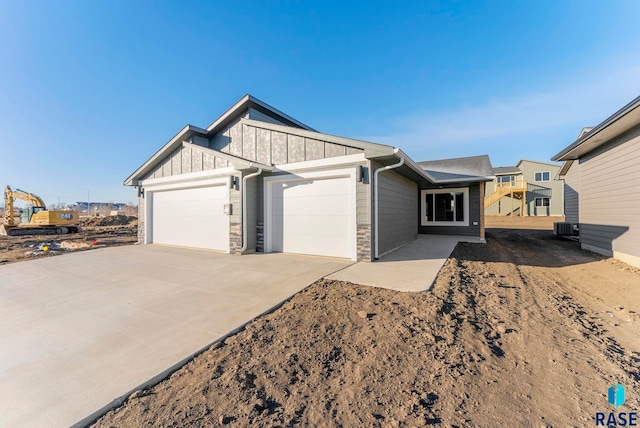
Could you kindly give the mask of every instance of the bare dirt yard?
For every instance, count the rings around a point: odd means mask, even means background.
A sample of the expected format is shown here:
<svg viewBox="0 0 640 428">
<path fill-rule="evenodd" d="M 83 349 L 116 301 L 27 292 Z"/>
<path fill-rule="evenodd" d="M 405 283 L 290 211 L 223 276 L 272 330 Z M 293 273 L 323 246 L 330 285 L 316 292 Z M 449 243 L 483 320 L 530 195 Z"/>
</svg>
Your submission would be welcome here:
<svg viewBox="0 0 640 428">
<path fill-rule="evenodd" d="M 606 399 L 607 388 L 616 382 L 626 387 L 627 400 L 617 411 L 640 411 L 640 271 L 620 262 L 580 250 L 576 242 L 557 238 L 548 230 L 489 229 L 486 244 L 460 244 L 443 267 L 431 292 L 405 293 L 322 279 L 288 300 L 280 308 L 247 324 L 243 330 L 217 343 L 153 388 L 135 392 L 123 405 L 107 414 L 94 425 L 99 427 L 166 426 L 224 426 L 403 427 L 437 425 L 456 427 L 538 427 L 595 426 L 595 413 L 616 410 Z"/>
<path fill-rule="evenodd" d="M 96 217 L 84 219 L 81 223 L 82 231 L 74 234 L 54 235 L 8 236 L 0 236 L 0 265 L 34 259 L 34 258 L 55 256 L 75 251 L 89 250 L 106 246 L 131 245 L 137 241 L 137 217 L 121 215 L 114 216 Z"/>
</svg>

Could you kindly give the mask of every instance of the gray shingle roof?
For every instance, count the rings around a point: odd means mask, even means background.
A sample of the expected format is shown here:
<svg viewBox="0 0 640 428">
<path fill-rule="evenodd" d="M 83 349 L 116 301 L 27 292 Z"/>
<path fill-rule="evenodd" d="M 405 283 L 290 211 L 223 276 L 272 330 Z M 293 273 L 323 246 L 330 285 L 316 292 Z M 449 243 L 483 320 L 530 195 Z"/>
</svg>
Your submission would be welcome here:
<svg viewBox="0 0 640 428">
<path fill-rule="evenodd" d="M 493 168 L 493 171 L 494 175 L 501 175 L 516 174 L 520 174 L 523 172 L 518 167 L 510 166 L 506 167 L 497 167 Z"/>
<path fill-rule="evenodd" d="M 494 175 L 492 166 L 488 155 L 475 156 L 440 160 L 417 162 L 420 166 L 437 180 L 454 180 L 459 181 L 463 179 L 470 181 L 490 181 Z"/>
</svg>

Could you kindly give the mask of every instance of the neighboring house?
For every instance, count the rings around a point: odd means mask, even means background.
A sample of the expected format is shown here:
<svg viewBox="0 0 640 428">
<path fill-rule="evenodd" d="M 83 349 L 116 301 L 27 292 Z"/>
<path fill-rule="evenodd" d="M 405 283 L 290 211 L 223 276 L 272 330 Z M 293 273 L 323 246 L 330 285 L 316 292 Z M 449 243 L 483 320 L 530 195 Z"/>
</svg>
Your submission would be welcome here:
<svg viewBox="0 0 640 428">
<path fill-rule="evenodd" d="M 572 160 L 564 162 L 555 180 L 562 180 L 564 196 L 564 202 L 565 222 L 575 225 L 579 224 L 579 196 L 580 186 L 579 163 Z M 593 127 L 584 127 L 578 136 L 578 140 L 581 138 L 587 133 L 593 129 Z"/>
<path fill-rule="evenodd" d="M 486 183 L 485 215 L 522 216 L 564 216 L 563 201 L 563 184 L 554 180 L 560 169 L 560 165 L 522 159 L 515 167 L 499 167 L 493 169 L 494 180 Z"/>
<path fill-rule="evenodd" d="M 576 141 L 554 156 L 552 160 L 565 162 L 559 175 L 568 190 L 565 203 L 569 210 L 567 221 L 578 222 L 580 239 L 582 248 L 617 258 L 640 268 L 640 97 L 638 97 L 598 125 L 591 129 L 584 130 Z"/>
<path fill-rule="evenodd" d="M 473 169 L 456 174 L 451 165 L 426 170 L 398 148 L 320 133 L 252 96 L 246 95 L 205 129 L 188 125 L 126 179 L 124 184 L 137 187 L 139 196 L 139 239 L 141 243 L 153 243 L 218 250 L 236 254 L 256 251 L 297 253 L 349 258 L 355 260 L 373 260 L 415 239 L 419 233 L 446 233 L 484 237 L 482 200 L 485 181 L 493 179 L 489 169 L 476 174 Z"/>
</svg>

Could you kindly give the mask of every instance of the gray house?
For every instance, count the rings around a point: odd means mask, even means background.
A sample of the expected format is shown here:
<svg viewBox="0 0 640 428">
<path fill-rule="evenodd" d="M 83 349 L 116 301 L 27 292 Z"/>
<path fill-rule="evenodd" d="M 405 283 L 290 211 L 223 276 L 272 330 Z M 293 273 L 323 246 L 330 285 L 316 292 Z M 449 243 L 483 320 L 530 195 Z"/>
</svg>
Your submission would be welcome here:
<svg viewBox="0 0 640 428">
<path fill-rule="evenodd" d="M 515 166 L 493 168 L 495 179 L 486 183 L 485 215 L 522 216 L 564 216 L 563 189 L 562 183 L 556 182 L 555 178 L 560 170 L 561 165 L 523 159 Z"/>
<path fill-rule="evenodd" d="M 582 248 L 617 258 L 640 268 L 640 97 L 638 97 L 598 125 L 593 128 L 585 128 L 576 141 L 553 157 L 554 161 L 564 161 L 559 177 L 564 181 L 567 222 L 578 223 L 580 240 Z"/>
<path fill-rule="evenodd" d="M 216 250 L 234 254 L 253 252 L 284 252 L 328 256 L 371 261 L 415 239 L 418 233 L 452 234 L 484 237 L 482 200 L 483 182 L 493 178 L 490 169 L 472 168 L 455 173 L 460 160 L 429 169 L 430 163 L 419 165 L 398 148 L 321 133 L 250 95 L 246 95 L 205 129 L 187 125 L 126 179 L 124 184 L 137 187 L 139 197 L 139 242 L 147 244 L 153 243 Z"/>
</svg>

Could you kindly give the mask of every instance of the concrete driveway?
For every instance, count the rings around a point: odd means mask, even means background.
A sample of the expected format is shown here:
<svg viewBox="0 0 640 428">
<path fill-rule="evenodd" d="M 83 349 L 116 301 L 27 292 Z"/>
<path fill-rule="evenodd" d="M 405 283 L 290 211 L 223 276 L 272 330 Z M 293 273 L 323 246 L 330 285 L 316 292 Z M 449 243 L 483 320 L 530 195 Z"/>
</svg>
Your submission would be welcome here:
<svg viewBox="0 0 640 428">
<path fill-rule="evenodd" d="M 256 254 L 239 257 L 203 251 L 154 246 L 129 246 L 95 250 L 0 266 L 0 427 L 63 427 L 77 423 L 110 403 L 179 363 L 239 326 L 270 309 L 316 280 L 354 263 L 348 260 L 280 254 Z"/>
</svg>

